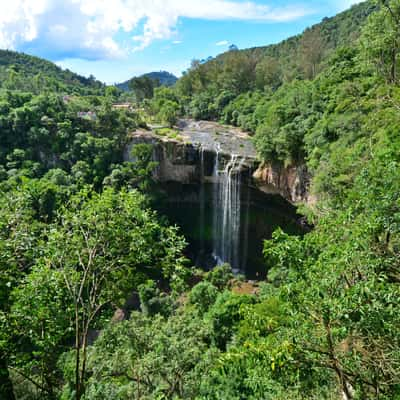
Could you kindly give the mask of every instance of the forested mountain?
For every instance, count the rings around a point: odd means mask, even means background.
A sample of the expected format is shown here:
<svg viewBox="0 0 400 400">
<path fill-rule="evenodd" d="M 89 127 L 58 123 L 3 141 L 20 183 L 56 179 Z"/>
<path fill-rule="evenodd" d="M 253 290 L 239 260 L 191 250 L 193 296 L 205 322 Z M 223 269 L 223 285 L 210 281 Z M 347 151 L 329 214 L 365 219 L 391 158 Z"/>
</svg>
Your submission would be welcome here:
<svg viewBox="0 0 400 400">
<path fill-rule="evenodd" d="M 173 86 L 176 82 L 178 79 L 176 76 L 166 71 L 160 71 L 158 72 L 152 72 L 141 75 L 139 78 L 144 77 L 146 77 L 154 81 L 158 82 L 159 85 L 164 86 Z M 131 79 L 121 83 L 120 83 L 115 86 L 122 90 L 127 91 L 131 89 L 130 84 L 132 80 L 133 79 Z"/>
<path fill-rule="evenodd" d="M 68 70 L 64 70 L 53 63 L 49 61 L 33 56 L 8 50 L 0 50 L 0 87 L 6 89 L 18 89 L 37 93 L 43 90 L 49 90 L 67 93 L 80 92 L 88 93 L 91 91 L 99 91 L 104 85 L 93 77 L 86 78 Z"/>
<path fill-rule="evenodd" d="M 174 75 L 166 71 L 160 71 L 158 72 L 152 72 L 144 74 L 144 76 L 146 76 L 150 78 L 151 79 L 159 81 L 161 85 L 166 86 L 172 86 L 177 82 L 178 78 Z"/>
<path fill-rule="evenodd" d="M 278 45 L 226 53 L 206 63 L 194 62 L 191 69 L 172 87 L 154 87 L 150 78 L 137 80 L 137 107 L 117 107 L 123 95 L 115 88 L 89 82 L 39 59 L 4 51 L 0 92 L 0 394 L 1 400 L 101 400 L 105 399 L 232 400 L 396 400 L 400 398 L 400 51 L 400 0 L 382 0 L 362 3 Z M 248 130 L 254 141 L 262 167 L 300 167 L 310 174 L 312 202 L 297 207 L 313 228 L 303 236 L 285 234 L 280 228 L 264 244 L 266 279 L 256 284 L 234 275 L 227 264 L 206 272 L 192 268 L 182 253 L 187 243 L 178 230 L 150 208 L 155 204 L 153 173 L 156 166 L 151 145 L 136 145 L 131 162 L 123 162 L 129 132 L 149 121 L 174 125 L 179 117 L 216 120 Z M 172 145 L 182 145 L 173 129 L 164 128 L 159 135 L 172 134 Z M 123 314 L 127 301 L 134 304 L 134 312 Z"/>
<path fill-rule="evenodd" d="M 350 9 L 331 18 L 326 18 L 320 23 L 308 29 L 300 35 L 288 39 L 278 44 L 264 47 L 258 47 L 250 49 L 229 51 L 205 63 L 194 60 L 191 67 L 178 83 L 178 88 L 181 95 L 193 98 L 193 102 L 187 111 L 197 118 L 209 119 L 218 117 L 221 109 L 236 96 L 247 91 L 265 90 L 266 87 L 274 90 L 283 84 L 298 79 L 312 79 L 329 64 L 329 58 L 338 47 L 354 46 L 359 36 L 363 24 L 376 7 L 373 1 L 367 1 L 354 6 Z"/>
</svg>

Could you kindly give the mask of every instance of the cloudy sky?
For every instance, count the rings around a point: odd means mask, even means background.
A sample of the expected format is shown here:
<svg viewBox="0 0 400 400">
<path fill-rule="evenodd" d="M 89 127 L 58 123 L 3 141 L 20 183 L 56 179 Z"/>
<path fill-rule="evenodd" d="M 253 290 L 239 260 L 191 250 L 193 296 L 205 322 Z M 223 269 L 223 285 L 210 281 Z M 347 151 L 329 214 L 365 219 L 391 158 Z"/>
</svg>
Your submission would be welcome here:
<svg viewBox="0 0 400 400">
<path fill-rule="evenodd" d="M 331 16 L 357 2 L 353 0 L 203 0 L 0 0 L 0 48 L 12 49 L 43 57 L 83 75 L 93 74 L 99 79 L 108 83 L 120 82 L 138 74 L 155 70 L 168 70 L 178 75 L 189 66 L 191 59 L 213 56 L 226 50 L 231 43 L 243 48 L 274 43 L 300 32 L 306 27 L 321 20 L 324 16 Z"/>
</svg>

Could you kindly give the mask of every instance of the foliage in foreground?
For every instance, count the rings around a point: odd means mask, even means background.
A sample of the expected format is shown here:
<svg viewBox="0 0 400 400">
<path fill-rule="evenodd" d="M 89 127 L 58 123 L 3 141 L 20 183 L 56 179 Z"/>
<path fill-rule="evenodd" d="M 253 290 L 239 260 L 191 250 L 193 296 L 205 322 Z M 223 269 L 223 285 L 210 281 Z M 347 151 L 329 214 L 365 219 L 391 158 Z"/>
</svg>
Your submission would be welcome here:
<svg viewBox="0 0 400 400">
<path fill-rule="evenodd" d="M 284 79 L 271 59 L 258 69 L 258 91 L 254 91 L 241 55 L 229 54 L 235 68 L 224 70 L 231 86 L 215 93 L 199 86 L 189 104 L 198 114 L 226 118 L 225 122 L 241 125 L 256 133 L 257 148 L 265 161 L 285 163 L 306 162 L 313 173 L 313 186 L 321 198 L 310 214 L 316 229 L 303 237 L 291 237 L 278 230 L 264 248 L 268 280 L 255 293 L 241 294 L 241 283 L 234 280 L 227 265 L 200 276 L 192 276 L 181 255 L 185 243 L 174 228 L 164 226 L 149 208 L 147 199 L 133 187 L 147 193 L 151 181 L 151 148 L 138 147 L 134 163 L 122 163 L 122 151 L 128 130 L 138 124 L 137 114 L 112 110 L 109 98 L 77 98 L 66 104 L 58 95 L 47 94 L 35 95 L 14 91 L 1 92 L 0 110 L 1 136 L 0 166 L 0 397 L 7 399 L 179 399 L 214 400 L 303 399 L 391 400 L 400 398 L 400 327 L 399 310 L 400 210 L 400 160 L 398 64 L 399 1 L 391 0 L 370 18 L 356 47 L 337 50 L 328 66 L 318 74 L 319 63 L 305 67 L 301 79 Z M 189 79 L 182 80 L 177 89 L 159 89 L 149 106 L 172 124 L 182 110 L 181 85 L 188 85 Z M 79 118 L 77 112 L 88 111 L 94 106 L 98 119 Z M 123 304 L 134 290 L 133 312 Z M 201 81 L 200 65 L 190 75 Z M 120 322 L 122 312 L 131 317 Z"/>
</svg>

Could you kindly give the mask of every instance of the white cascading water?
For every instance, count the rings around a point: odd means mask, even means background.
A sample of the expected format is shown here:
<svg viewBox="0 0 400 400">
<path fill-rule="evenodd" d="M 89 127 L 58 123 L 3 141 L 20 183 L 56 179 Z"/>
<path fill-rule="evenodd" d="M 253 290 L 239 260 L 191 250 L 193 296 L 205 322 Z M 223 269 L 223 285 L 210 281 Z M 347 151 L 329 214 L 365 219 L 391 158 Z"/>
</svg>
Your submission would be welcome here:
<svg viewBox="0 0 400 400">
<path fill-rule="evenodd" d="M 204 153 L 205 149 L 202 145 L 200 148 L 200 255 L 202 256 L 205 251 L 205 195 L 204 178 L 205 174 L 204 157 Z"/>
<path fill-rule="evenodd" d="M 243 244 L 241 258 L 242 256 L 242 269 L 244 270 L 246 266 L 247 262 L 248 250 L 248 246 L 249 224 L 249 220 L 250 214 L 249 216 L 250 206 L 250 189 L 248 185 L 246 189 L 245 205 L 244 212 L 245 212 L 243 220 L 244 220 L 244 225 L 242 231 L 244 235 L 243 236 Z M 248 172 L 249 174 L 249 181 L 251 178 L 251 172 L 250 168 Z"/>
<path fill-rule="evenodd" d="M 218 264 L 229 263 L 234 270 L 239 270 L 240 266 L 239 252 L 240 244 L 241 199 L 240 194 L 241 184 L 240 173 L 244 159 L 232 154 L 230 161 L 225 164 L 224 168 L 220 171 L 220 164 L 221 164 L 219 147 L 217 148 L 214 169 L 214 177 L 215 181 L 213 191 L 214 202 L 213 213 L 213 254 Z"/>
<path fill-rule="evenodd" d="M 213 235 L 212 233 L 213 241 L 213 256 L 217 261 L 218 265 L 222 263 L 221 257 L 220 234 L 221 230 L 220 227 L 221 223 L 220 212 L 220 207 L 219 184 L 219 160 L 220 146 L 217 142 L 215 152 L 216 152 L 213 171 L 213 178 L 214 178 L 212 194 L 213 198 Z"/>
</svg>

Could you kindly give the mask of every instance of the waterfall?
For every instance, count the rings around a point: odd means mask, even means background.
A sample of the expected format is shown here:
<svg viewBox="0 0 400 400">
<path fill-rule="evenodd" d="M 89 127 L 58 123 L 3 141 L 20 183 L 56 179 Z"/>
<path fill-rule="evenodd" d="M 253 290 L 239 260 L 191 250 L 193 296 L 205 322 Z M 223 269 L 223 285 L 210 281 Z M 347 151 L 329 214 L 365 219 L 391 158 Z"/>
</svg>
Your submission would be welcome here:
<svg viewBox="0 0 400 400">
<path fill-rule="evenodd" d="M 213 241 L 213 257 L 217 260 L 217 264 L 223 263 L 221 258 L 221 221 L 220 204 L 219 181 L 219 159 L 220 147 L 219 143 L 216 143 L 216 152 L 213 171 L 213 176 L 214 180 L 213 185 L 213 235 L 212 233 Z"/>
<path fill-rule="evenodd" d="M 246 202 L 245 206 L 244 225 L 244 229 L 242 230 L 244 234 L 243 237 L 243 243 L 242 262 L 241 267 L 242 265 L 242 271 L 246 271 L 248 252 L 248 247 L 249 225 L 249 221 L 250 199 L 250 189 L 248 185 L 247 184 L 246 191 Z M 249 181 L 251 177 L 251 171 L 249 168 Z"/>
<path fill-rule="evenodd" d="M 205 250 L 205 195 L 204 178 L 205 174 L 204 153 L 205 149 L 201 144 L 200 149 L 200 205 L 200 257 L 204 256 Z"/>
<path fill-rule="evenodd" d="M 232 155 L 229 161 L 225 164 L 224 168 L 220 171 L 220 164 L 221 164 L 219 148 L 217 148 L 214 169 L 214 176 L 215 180 L 213 193 L 214 197 L 213 228 L 213 254 L 218 264 L 229 263 L 235 271 L 240 269 L 240 246 L 241 194 L 241 180 L 240 173 L 244 159 L 236 155 Z"/>
</svg>

